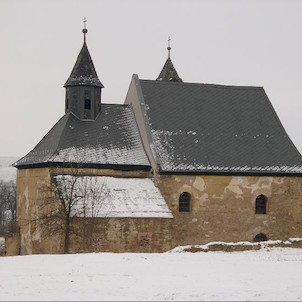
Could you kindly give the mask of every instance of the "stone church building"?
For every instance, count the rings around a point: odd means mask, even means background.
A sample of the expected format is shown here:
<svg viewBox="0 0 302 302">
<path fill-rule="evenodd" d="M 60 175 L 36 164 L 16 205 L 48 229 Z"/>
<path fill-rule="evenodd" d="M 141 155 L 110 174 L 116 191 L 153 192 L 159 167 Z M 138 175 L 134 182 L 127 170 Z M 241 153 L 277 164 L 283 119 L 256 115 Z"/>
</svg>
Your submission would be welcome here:
<svg viewBox="0 0 302 302">
<path fill-rule="evenodd" d="M 180 245 L 203 244 L 214 241 L 236 242 L 241 241 L 284 240 L 294 237 L 302 237 L 302 157 L 288 136 L 262 87 L 216 85 L 184 82 L 175 69 L 170 56 L 170 47 L 168 47 L 168 57 L 158 77 L 152 80 L 140 79 L 137 74 L 133 74 L 124 104 L 108 104 L 101 99 L 104 87 L 97 74 L 86 43 L 87 29 L 83 29 L 84 42 L 72 71 L 64 86 L 66 91 L 65 113 L 33 149 L 14 164 L 17 169 L 17 207 L 19 230 L 17 243 L 20 254 L 101 251 L 122 252 L 163 252 Z"/>
</svg>

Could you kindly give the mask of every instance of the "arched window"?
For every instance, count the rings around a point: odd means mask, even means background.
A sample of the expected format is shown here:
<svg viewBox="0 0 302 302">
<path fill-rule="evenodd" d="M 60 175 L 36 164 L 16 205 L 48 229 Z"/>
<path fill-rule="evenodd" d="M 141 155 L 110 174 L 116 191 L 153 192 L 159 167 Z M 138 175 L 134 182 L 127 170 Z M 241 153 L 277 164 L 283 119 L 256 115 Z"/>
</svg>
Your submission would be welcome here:
<svg viewBox="0 0 302 302">
<path fill-rule="evenodd" d="M 264 233 L 261 233 L 257 234 L 254 238 L 254 242 L 256 242 L 267 241 L 268 239 L 268 238 Z"/>
<path fill-rule="evenodd" d="M 257 214 L 266 214 L 267 212 L 267 199 L 265 195 L 259 195 L 259 197 L 258 195 L 256 199 L 255 212 Z"/>
<path fill-rule="evenodd" d="M 180 194 L 179 199 L 179 212 L 190 212 L 191 208 L 191 197 L 190 193 L 186 192 L 184 192 Z"/>
</svg>

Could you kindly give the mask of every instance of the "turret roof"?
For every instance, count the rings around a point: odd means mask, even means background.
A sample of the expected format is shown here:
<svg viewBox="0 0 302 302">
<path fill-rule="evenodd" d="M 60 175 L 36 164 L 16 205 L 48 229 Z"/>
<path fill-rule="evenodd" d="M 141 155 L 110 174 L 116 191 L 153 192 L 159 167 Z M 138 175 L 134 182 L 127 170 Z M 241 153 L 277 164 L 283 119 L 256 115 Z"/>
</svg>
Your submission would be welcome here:
<svg viewBox="0 0 302 302">
<path fill-rule="evenodd" d="M 170 57 L 168 57 L 157 79 L 158 80 L 165 81 L 182 82 L 182 80 L 179 76 L 174 66 Z"/>
<path fill-rule="evenodd" d="M 104 87 L 102 83 L 100 81 L 97 75 L 94 65 L 87 47 L 86 41 L 84 41 L 83 46 L 77 58 L 77 60 L 69 77 L 64 86 L 64 87 L 71 86 L 94 86 L 103 88 Z"/>
</svg>

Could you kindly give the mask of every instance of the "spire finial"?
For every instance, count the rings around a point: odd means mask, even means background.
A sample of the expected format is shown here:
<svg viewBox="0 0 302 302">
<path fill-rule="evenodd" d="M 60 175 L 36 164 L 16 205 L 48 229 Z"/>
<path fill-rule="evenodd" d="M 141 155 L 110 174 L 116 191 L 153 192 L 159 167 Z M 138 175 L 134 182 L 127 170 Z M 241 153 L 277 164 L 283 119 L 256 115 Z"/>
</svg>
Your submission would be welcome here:
<svg viewBox="0 0 302 302">
<path fill-rule="evenodd" d="M 83 22 L 84 23 L 84 27 L 82 31 L 84 34 L 84 41 L 86 44 L 86 35 L 88 31 L 86 27 L 86 24 L 87 20 L 85 16 Z"/>
<path fill-rule="evenodd" d="M 170 39 L 171 41 L 170 36 L 168 36 L 168 48 L 167 46 L 168 54 L 168 58 L 170 58 L 170 49 L 171 51 L 170 43 Z"/>
</svg>

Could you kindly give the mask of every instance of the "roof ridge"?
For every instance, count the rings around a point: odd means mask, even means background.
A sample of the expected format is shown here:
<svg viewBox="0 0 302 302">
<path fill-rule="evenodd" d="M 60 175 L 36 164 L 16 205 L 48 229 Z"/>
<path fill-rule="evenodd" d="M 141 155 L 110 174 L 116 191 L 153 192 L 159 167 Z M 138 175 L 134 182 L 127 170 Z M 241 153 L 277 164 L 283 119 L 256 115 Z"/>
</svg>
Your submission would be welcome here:
<svg viewBox="0 0 302 302">
<path fill-rule="evenodd" d="M 68 114 L 63 115 L 55 124 L 42 138 L 35 146 L 31 151 L 14 163 L 14 167 L 18 167 L 19 164 L 22 164 L 22 161 L 26 159 L 29 155 L 30 157 L 34 151 L 35 150 L 41 145 L 43 144 L 47 136 L 49 136 L 50 132 L 55 130 L 55 129 L 60 123 L 64 123 L 64 121 L 62 120 L 66 119 L 65 122 L 64 129 L 70 113 L 66 113 Z M 54 151 L 52 153 L 48 154 L 43 153 L 47 156 L 47 158 L 46 160 L 44 159 L 45 162 L 47 162 L 53 157 L 57 150 L 59 145 L 60 138 L 59 137 L 56 141 L 56 145 L 55 148 L 53 148 Z"/>
<path fill-rule="evenodd" d="M 179 82 L 167 81 L 163 81 L 144 79 L 140 79 L 140 81 L 150 82 L 154 82 L 156 84 L 161 85 L 159 84 L 168 85 L 173 85 L 200 86 L 207 86 L 221 88 L 240 89 L 244 88 L 246 89 L 250 88 L 251 89 L 263 89 L 264 91 L 264 87 L 262 86 L 255 86 L 237 85 L 233 85 L 217 84 L 205 83 L 187 82 Z"/>
<path fill-rule="evenodd" d="M 53 160 L 59 152 L 58 150 L 62 140 L 62 136 L 63 137 L 65 136 L 63 135 L 66 131 L 66 125 L 68 121 L 69 121 L 71 116 L 76 119 L 80 120 L 73 112 L 69 112 L 62 117 L 64 117 L 66 116 L 65 124 L 62 131 L 61 132 L 59 137 L 57 141 L 57 145 L 52 154 L 49 158 L 48 161 Z M 52 128 L 53 129 L 56 125 Z"/>
</svg>

